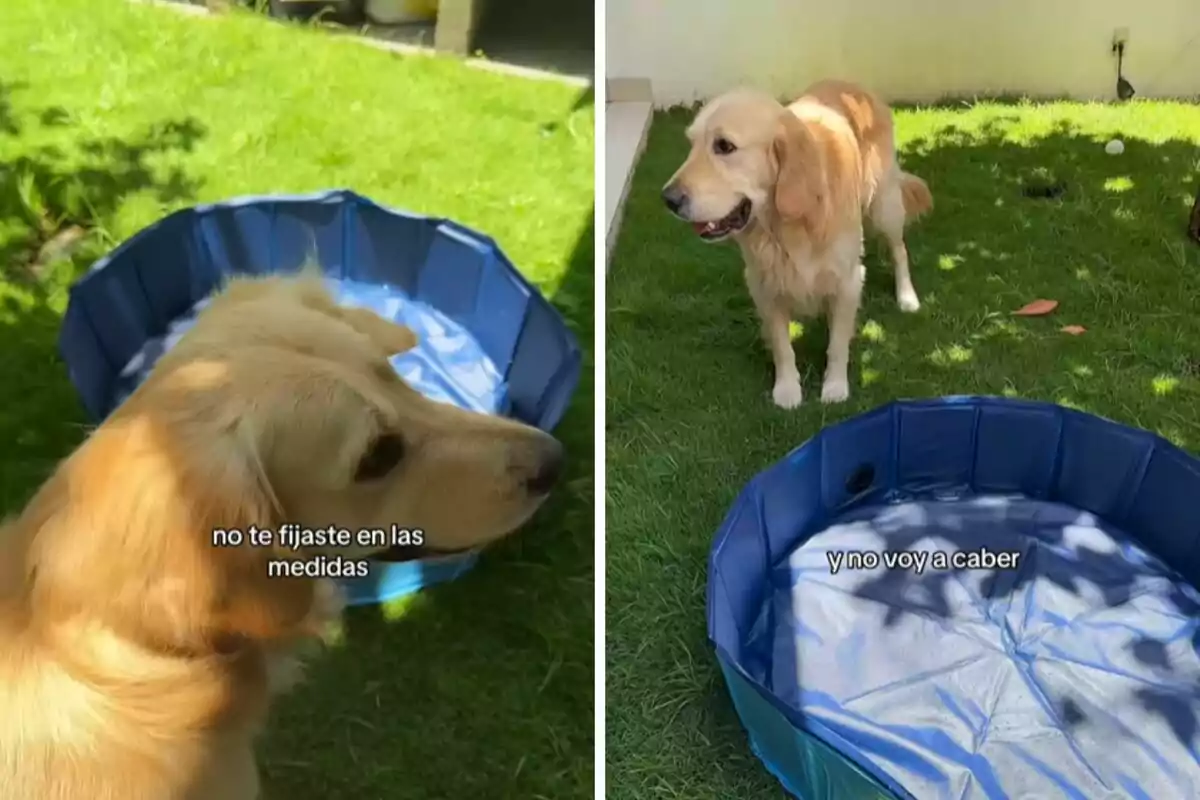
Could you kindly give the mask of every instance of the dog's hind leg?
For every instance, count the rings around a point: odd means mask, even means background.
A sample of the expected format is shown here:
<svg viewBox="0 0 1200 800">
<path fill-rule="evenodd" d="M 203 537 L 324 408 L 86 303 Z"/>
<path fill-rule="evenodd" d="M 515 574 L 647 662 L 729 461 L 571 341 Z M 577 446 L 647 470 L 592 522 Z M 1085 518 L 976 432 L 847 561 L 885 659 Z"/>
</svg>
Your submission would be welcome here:
<svg viewBox="0 0 1200 800">
<path fill-rule="evenodd" d="M 890 246 L 894 267 L 896 300 L 901 310 L 912 313 L 920 309 L 920 303 L 911 279 L 908 253 L 904 239 L 904 229 L 910 215 L 906 206 L 903 183 L 909 177 L 897 171 L 896 175 L 882 186 L 869 208 L 869 217 L 873 226 L 886 238 Z"/>
</svg>

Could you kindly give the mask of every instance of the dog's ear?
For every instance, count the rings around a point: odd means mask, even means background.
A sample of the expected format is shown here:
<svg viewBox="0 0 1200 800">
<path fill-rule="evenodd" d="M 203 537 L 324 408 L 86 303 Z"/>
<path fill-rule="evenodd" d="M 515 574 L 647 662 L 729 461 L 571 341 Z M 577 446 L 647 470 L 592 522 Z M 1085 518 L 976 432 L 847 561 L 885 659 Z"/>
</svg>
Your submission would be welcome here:
<svg viewBox="0 0 1200 800">
<path fill-rule="evenodd" d="M 778 130 L 773 143 L 773 155 L 777 165 L 774 201 L 776 210 L 783 219 L 804 224 L 815 237 L 820 238 L 826 226 L 827 204 L 825 175 L 818 145 L 803 124 L 791 111 L 785 110 L 780 117 Z"/>
<path fill-rule="evenodd" d="M 34 614 L 44 619 L 76 618 L 96 622 L 124 637 L 156 649 L 203 654 L 235 649 L 242 641 L 298 638 L 308 635 L 316 585 L 311 578 L 272 577 L 268 567 L 278 554 L 277 546 L 250 546 L 251 527 L 277 531 L 282 520 L 246 423 L 198 388 L 190 400 L 161 388 L 132 398 L 63 465 L 26 510 L 37 532 L 27 555 Z"/>
<path fill-rule="evenodd" d="M 292 577 L 276 570 L 292 555 L 277 539 L 285 520 L 267 478 L 254 433 L 243 420 L 232 434 L 230 445 L 235 452 L 234 461 L 239 464 L 213 485 L 217 490 L 197 499 L 203 504 L 194 508 L 195 528 L 204 534 L 206 546 L 197 565 L 199 573 L 195 586 L 216 588 L 214 595 L 202 590 L 194 595 L 197 630 L 206 643 L 219 645 L 250 639 L 261 641 L 295 639 L 319 632 L 312 629 L 316 582 L 312 577 Z M 249 541 L 252 527 L 260 531 L 257 547 Z"/>
<path fill-rule="evenodd" d="M 293 290 L 299 293 L 301 303 L 307 307 L 343 322 L 365 336 L 388 357 L 412 350 L 418 343 L 417 335 L 408 327 L 391 321 L 368 309 L 341 305 L 332 296 L 321 280 L 306 275 L 292 282 Z"/>
<path fill-rule="evenodd" d="M 330 293 L 319 267 L 312 261 L 306 263 L 297 274 L 284 279 L 273 276 L 266 278 L 234 278 L 225 285 L 222 294 L 223 303 L 258 301 L 273 295 L 289 298 L 300 306 L 345 323 L 365 336 L 389 357 L 410 350 L 418 344 L 418 337 L 409 327 L 388 320 L 368 309 L 341 305 Z"/>
<path fill-rule="evenodd" d="M 406 326 L 388 320 L 368 309 L 347 307 L 338 309 L 339 317 L 356 330 L 366 336 L 388 356 L 396 355 L 413 349 L 418 343 L 418 338 L 415 332 Z"/>
</svg>

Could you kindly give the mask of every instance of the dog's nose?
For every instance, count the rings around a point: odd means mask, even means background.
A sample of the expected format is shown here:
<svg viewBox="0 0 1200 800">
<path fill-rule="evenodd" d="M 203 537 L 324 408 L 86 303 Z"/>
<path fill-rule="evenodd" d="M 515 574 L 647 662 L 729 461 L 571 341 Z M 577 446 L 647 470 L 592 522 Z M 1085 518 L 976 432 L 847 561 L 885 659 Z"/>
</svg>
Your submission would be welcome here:
<svg viewBox="0 0 1200 800">
<path fill-rule="evenodd" d="M 529 493 L 535 495 L 541 495 L 548 494 L 558 482 L 562 474 L 565 461 L 565 450 L 562 444 L 555 438 L 547 436 L 539 446 L 537 458 L 532 475 L 526 481 L 526 488 Z"/>
<path fill-rule="evenodd" d="M 678 215 L 682 213 L 687 201 L 687 196 L 677 185 L 669 185 L 662 191 L 662 198 L 665 204 L 671 212 Z"/>
</svg>

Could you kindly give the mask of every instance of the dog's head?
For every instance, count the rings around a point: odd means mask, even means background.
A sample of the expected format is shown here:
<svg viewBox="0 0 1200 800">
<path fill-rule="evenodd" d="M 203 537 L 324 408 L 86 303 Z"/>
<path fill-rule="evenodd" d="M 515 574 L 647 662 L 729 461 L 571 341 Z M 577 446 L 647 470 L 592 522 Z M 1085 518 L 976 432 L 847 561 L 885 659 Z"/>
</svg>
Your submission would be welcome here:
<svg viewBox="0 0 1200 800">
<path fill-rule="evenodd" d="M 690 224 L 704 241 L 715 242 L 740 233 L 756 219 L 804 220 L 820 202 L 819 180 L 821 172 L 817 147 L 798 118 L 770 95 L 741 88 L 712 100 L 702 108 L 686 131 L 691 145 L 687 159 L 663 188 L 662 198 L 672 213 Z"/>
<path fill-rule="evenodd" d="M 365 310 L 338 306 L 318 281 L 236 282 L 198 321 L 195 329 L 170 356 L 192 361 L 192 350 L 220 351 L 229 331 L 240 325 L 244 339 L 264 345 L 261 388 L 237 400 L 247 404 L 241 423 L 252 427 L 263 469 L 285 520 L 313 528 L 332 524 L 348 529 L 421 529 L 429 552 L 454 552 L 484 545 L 514 530 L 535 511 L 557 480 L 563 465 L 563 449 L 555 438 L 535 428 L 501 417 L 470 412 L 425 398 L 399 378 L 388 359 L 415 346 L 417 337 L 408 329 Z"/>
<path fill-rule="evenodd" d="M 314 603 L 314 580 L 270 576 L 268 561 L 336 556 L 355 559 L 392 545 L 391 530 L 420 530 L 432 551 L 456 551 L 484 545 L 515 530 L 540 506 L 560 474 L 564 452 L 557 440 L 540 430 L 498 417 L 468 412 L 426 399 L 397 376 L 388 358 L 416 345 L 416 335 L 367 311 L 338 308 L 319 282 L 274 280 L 233 284 L 200 315 L 193 329 L 162 359 L 145 382 L 64 465 L 26 513 L 58 516 L 53 525 L 42 524 L 30 561 L 40 602 L 103 613 L 111 624 L 140 626 L 142 636 L 173 647 L 240 638 L 277 638 L 303 634 Z M 311 529 L 345 528 L 355 542 L 294 550 L 278 547 L 278 532 L 287 522 Z M 235 529 L 248 537 L 251 525 L 277 534 L 270 546 L 213 546 L 213 531 Z M 384 539 L 356 538 L 359 530 L 384 530 Z"/>
</svg>

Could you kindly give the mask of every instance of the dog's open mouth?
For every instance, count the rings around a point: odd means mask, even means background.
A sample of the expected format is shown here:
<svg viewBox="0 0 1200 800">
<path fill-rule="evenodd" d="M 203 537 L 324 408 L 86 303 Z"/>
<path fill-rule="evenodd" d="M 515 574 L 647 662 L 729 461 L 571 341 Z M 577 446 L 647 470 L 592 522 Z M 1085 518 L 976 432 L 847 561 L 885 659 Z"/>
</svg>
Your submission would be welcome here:
<svg viewBox="0 0 1200 800">
<path fill-rule="evenodd" d="M 752 206 L 751 201 L 747 198 L 741 201 L 730 214 L 721 219 L 714 221 L 692 223 L 695 231 L 703 240 L 712 241 L 721 239 L 740 231 L 748 224 Z"/>
</svg>

